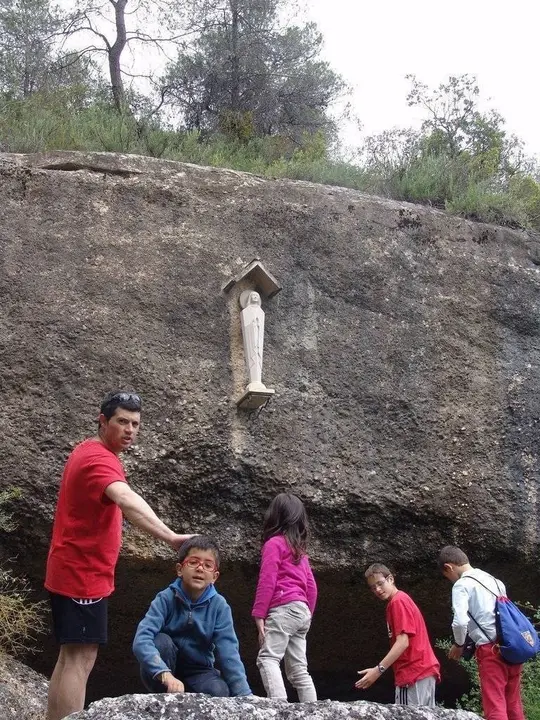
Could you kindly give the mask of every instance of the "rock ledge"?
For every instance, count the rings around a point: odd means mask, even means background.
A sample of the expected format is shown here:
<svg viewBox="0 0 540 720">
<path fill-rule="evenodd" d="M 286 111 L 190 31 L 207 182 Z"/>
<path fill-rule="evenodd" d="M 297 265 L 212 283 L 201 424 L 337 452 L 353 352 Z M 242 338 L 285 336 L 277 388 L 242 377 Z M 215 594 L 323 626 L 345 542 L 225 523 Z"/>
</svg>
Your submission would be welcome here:
<svg viewBox="0 0 540 720">
<path fill-rule="evenodd" d="M 71 715 L 70 720 L 147 720 L 155 719 L 164 720 L 235 720 L 242 718 L 253 720 L 316 720 L 340 720 L 365 718 L 371 720 L 443 720 L 475 720 L 478 716 L 470 712 L 420 707 L 407 707 L 366 702 L 342 703 L 334 701 L 322 701 L 315 703 L 295 704 L 258 697 L 212 698 L 205 695 L 188 694 L 147 695 L 127 695 L 116 698 L 108 698 L 95 702 L 85 711 Z"/>
</svg>

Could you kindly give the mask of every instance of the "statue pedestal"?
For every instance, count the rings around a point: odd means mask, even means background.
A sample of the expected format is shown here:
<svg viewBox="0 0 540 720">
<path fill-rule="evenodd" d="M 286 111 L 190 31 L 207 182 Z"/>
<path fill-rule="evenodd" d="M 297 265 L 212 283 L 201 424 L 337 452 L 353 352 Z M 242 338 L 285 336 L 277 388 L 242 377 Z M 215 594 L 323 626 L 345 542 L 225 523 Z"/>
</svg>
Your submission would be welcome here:
<svg viewBox="0 0 540 720">
<path fill-rule="evenodd" d="M 255 410 L 266 404 L 275 393 L 273 389 L 264 388 L 256 389 L 250 389 L 248 385 L 245 393 L 237 402 L 237 408 L 244 410 Z"/>
</svg>

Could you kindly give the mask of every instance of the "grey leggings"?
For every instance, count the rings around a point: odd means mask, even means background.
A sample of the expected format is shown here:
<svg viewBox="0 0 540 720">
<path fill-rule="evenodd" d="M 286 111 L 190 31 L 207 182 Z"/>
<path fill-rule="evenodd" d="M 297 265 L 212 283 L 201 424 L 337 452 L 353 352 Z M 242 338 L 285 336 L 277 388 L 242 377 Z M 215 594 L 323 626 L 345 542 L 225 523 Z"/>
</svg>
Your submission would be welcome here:
<svg viewBox="0 0 540 720">
<path fill-rule="evenodd" d="M 288 679 L 297 692 L 300 702 L 313 702 L 317 700 L 316 691 L 307 667 L 306 650 L 306 636 L 311 624 L 311 614 L 307 605 L 302 602 L 293 602 L 271 609 L 265 621 L 265 638 L 257 658 L 257 664 L 268 697 L 278 699 L 288 699 L 279 663 L 284 659 L 285 672 Z"/>
</svg>

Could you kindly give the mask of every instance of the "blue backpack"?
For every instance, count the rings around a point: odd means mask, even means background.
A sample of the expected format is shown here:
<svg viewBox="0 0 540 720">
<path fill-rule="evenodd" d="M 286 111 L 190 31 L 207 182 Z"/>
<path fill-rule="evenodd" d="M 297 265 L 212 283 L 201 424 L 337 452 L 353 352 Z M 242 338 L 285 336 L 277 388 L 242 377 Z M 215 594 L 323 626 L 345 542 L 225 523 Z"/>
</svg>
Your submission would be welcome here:
<svg viewBox="0 0 540 720">
<path fill-rule="evenodd" d="M 540 639 L 536 630 L 530 621 L 508 597 L 502 595 L 498 595 L 476 578 L 467 575 L 495 596 L 496 639 L 490 638 L 483 628 L 469 612 L 468 614 L 489 641 L 497 644 L 503 660 L 510 664 L 521 664 L 535 657 L 540 651 Z"/>
</svg>

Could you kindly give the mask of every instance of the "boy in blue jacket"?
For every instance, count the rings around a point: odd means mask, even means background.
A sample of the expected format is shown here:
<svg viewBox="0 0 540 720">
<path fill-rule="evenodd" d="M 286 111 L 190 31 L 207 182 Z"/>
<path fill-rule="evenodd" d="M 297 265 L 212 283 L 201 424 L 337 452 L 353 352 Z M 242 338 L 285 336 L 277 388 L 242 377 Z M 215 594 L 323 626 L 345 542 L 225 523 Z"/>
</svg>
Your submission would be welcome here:
<svg viewBox="0 0 540 720">
<path fill-rule="evenodd" d="M 142 682 L 149 692 L 181 692 L 185 690 L 217 696 L 239 696 L 252 694 L 239 653 L 239 645 L 234 629 L 231 611 L 225 599 L 213 587 L 219 575 L 219 550 L 212 539 L 202 534 L 190 538 L 181 545 L 176 566 L 177 578 L 168 588 L 158 593 L 138 627 L 133 644 L 133 651 L 140 664 Z M 214 650 L 217 654 L 221 673 L 214 666 Z"/>
</svg>

